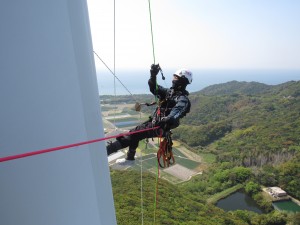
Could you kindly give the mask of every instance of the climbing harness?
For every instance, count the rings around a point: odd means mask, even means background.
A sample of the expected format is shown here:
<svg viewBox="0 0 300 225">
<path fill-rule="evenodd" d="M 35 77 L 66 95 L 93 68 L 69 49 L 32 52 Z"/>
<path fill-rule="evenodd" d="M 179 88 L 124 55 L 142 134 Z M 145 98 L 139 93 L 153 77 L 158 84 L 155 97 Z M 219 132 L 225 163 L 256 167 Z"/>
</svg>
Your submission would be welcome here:
<svg viewBox="0 0 300 225">
<path fill-rule="evenodd" d="M 160 142 L 159 151 L 158 149 L 157 156 L 157 160 L 160 167 L 163 168 L 169 167 L 170 165 L 175 163 L 174 154 L 173 156 L 172 148 L 173 144 L 171 136 L 171 131 L 168 131 L 166 135 L 166 137 L 164 137 L 163 141 Z M 163 162 L 163 166 L 162 164 Z"/>
<path fill-rule="evenodd" d="M 165 132 L 165 136 L 162 141 L 162 132 L 159 136 L 159 148 L 157 152 L 157 158 L 158 164 L 161 168 L 165 168 L 170 166 L 170 165 L 175 163 L 175 160 L 173 155 L 172 148 L 173 144 L 171 134 L 172 136 L 172 132 L 167 128 Z M 158 105 L 153 115 L 149 120 L 152 121 L 153 126 L 157 124 L 164 116 L 165 118 L 165 114 L 168 109 L 168 101 L 167 103 L 165 102 L 169 99 L 164 99 L 164 100 L 158 102 Z M 156 102 L 151 102 L 153 103 L 143 103 L 144 105 L 149 106 L 156 104 Z M 162 103 L 166 103 L 166 107 L 165 108 L 161 108 Z M 136 103 L 136 111 L 138 107 L 140 111 L 140 105 L 142 104 L 137 105 Z M 169 98 L 170 97 L 172 93 L 167 96 L 167 98 Z"/>
</svg>

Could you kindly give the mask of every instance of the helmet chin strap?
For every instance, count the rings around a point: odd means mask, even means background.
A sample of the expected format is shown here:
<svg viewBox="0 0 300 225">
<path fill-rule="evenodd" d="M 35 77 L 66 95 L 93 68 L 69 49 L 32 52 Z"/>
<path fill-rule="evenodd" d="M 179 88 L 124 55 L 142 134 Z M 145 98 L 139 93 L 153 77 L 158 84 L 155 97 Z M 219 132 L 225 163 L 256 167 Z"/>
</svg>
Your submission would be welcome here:
<svg viewBox="0 0 300 225">
<path fill-rule="evenodd" d="M 172 88 L 176 91 L 183 91 L 185 89 L 186 85 L 183 84 L 181 80 L 173 80 L 172 83 Z"/>
<path fill-rule="evenodd" d="M 173 80 L 172 83 L 172 88 L 175 90 L 179 90 L 177 89 L 181 88 L 181 84 L 180 80 Z"/>
</svg>

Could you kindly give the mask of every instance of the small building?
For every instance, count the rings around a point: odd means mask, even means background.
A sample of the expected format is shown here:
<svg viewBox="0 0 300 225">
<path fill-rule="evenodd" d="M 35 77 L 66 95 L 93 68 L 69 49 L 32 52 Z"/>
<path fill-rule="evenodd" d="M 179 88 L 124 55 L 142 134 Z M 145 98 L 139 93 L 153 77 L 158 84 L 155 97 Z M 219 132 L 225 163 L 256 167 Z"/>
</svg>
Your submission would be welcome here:
<svg viewBox="0 0 300 225">
<path fill-rule="evenodd" d="M 272 187 L 268 188 L 269 193 L 273 196 L 276 197 L 282 197 L 287 196 L 287 193 L 285 191 L 278 187 Z"/>
</svg>

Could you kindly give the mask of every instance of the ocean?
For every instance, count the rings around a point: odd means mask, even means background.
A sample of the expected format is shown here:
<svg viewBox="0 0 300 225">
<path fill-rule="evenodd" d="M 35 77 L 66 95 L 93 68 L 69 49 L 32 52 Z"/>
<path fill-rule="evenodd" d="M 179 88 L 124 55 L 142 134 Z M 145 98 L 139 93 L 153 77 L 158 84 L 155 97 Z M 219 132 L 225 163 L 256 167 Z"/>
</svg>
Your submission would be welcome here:
<svg viewBox="0 0 300 225">
<path fill-rule="evenodd" d="M 199 91 L 204 88 L 211 85 L 225 83 L 231 81 L 244 81 L 249 82 L 253 81 L 270 85 L 275 85 L 291 81 L 300 81 L 300 70 L 193 70 L 193 81 L 191 85 L 188 85 L 187 90 L 190 92 L 194 92 Z M 113 74 L 108 71 L 98 71 L 97 74 L 99 95 L 118 95 L 139 94 L 151 94 L 148 87 L 149 70 L 140 71 L 116 71 L 116 75 L 118 79 L 114 79 Z M 164 81 L 159 73 L 158 78 L 158 84 L 165 87 L 170 87 L 172 82 L 172 75 L 174 71 L 164 71 L 165 80 Z M 118 81 L 122 81 L 122 84 Z"/>
</svg>

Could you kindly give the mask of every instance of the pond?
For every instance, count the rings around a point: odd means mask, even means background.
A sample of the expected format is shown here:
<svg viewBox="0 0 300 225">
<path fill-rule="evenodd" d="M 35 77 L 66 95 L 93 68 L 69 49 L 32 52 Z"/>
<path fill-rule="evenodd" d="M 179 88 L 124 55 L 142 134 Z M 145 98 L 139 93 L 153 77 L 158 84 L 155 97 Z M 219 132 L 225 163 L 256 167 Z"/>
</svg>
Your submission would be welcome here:
<svg viewBox="0 0 300 225">
<path fill-rule="evenodd" d="M 290 212 L 295 212 L 293 213 L 300 212 L 300 206 L 291 200 L 287 200 L 289 201 L 283 201 L 273 202 L 273 204 L 271 205 L 273 205 L 275 209 L 282 211 L 282 210 Z"/>
<path fill-rule="evenodd" d="M 115 126 L 119 128 L 128 127 L 130 126 L 131 127 L 135 126 L 139 124 L 140 124 L 140 122 L 136 120 L 132 121 L 123 121 L 117 122 L 116 121 Z"/>
<path fill-rule="evenodd" d="M 245 190 L 240 190 L 236 192 L 223 199 L 219 200 L 216 205 L 217 207 L 221 208 L 226 211 L 242 210 L 246 210 L 255 212 L 260 214 L 264 213 L 263 210 L 261 210 L 254 200 L 247 195 L 244 191 Z"/>
</svg>

